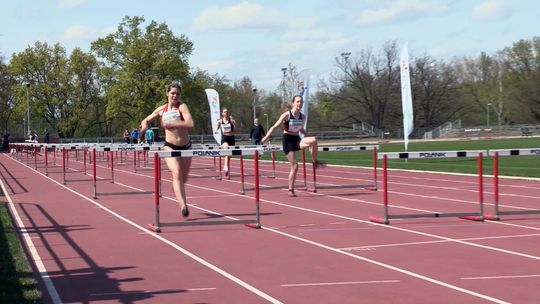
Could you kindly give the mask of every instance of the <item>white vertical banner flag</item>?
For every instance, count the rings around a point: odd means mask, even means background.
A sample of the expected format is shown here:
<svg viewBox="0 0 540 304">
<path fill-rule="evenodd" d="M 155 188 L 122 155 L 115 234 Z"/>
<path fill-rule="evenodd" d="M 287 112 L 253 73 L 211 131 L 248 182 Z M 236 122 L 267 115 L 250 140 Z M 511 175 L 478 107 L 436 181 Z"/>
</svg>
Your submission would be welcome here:
<svg viewBox="0 0 540 304">
<path fill-rule="evenodd" d="M 213 89 L 205 89 L 210 109 L 212 130 L 213 131 L 213 135 L 218 145 L 221 145 L 221 136 L 222 136 L 221 132 L 216 132 L 217 126 L 217 122 L 220 117 L 220 108 L 219 95 L 217 91 Z"/>
<path fill-rule="evenodd" d="M 406 43 L 403 48 L 401 53 L 400 60 L 401 87 L 403 119 L 403 125 L 404 139 L 405 151 L 407 151 L 409 139 L 408 138 L 413 129 L 413 108 L 411 92 L 410 75 L 409 69 L 408 48 L 408 43 Z"/>
<path fill-rule="evenodd" d="M 298 75 L 297 79 L 295 82 L 296 94 L 302 96 L 303 100 L 303 105 L 301 111 L 305 116 L 304 123 L 304 130 L 307 130 L 308 113 L 309 95 L 310 70 L 306 69 L 301 71 Z"/>
</svg>

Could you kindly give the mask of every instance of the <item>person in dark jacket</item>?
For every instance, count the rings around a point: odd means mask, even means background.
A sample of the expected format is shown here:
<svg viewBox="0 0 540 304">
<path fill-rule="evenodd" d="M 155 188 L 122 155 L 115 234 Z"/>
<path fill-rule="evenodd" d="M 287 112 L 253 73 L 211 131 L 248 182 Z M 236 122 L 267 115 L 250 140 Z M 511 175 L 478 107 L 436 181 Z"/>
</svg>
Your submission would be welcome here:
<svg viewBox="0 0 540 304">
<path fill-rule="evenodd" d="M 254 119 L 254 124 L 251 128 L 250 133 L 250 139 L 252 144 L 255 145 L 261 145 L 262 143 L 262 139 L 265 135 L 265 131 L 263 127 L 259 123 L 258 117 Z"/>
</svg>

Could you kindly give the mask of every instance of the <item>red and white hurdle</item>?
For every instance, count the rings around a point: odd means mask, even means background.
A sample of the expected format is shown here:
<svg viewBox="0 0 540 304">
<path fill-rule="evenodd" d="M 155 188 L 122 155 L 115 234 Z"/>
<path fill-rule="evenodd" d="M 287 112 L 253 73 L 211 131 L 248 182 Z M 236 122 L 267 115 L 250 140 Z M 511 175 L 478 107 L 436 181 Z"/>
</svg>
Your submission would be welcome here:
<svg viewBox="0 0 540 304">
<path fill-rule="evenodd" d="M 254 176 L 255 192 L 254 196 L 256 209 L 255 212 L 255 220 L 245 225 L 252 228 L 261 228 L 260 219 L 260 208 L 259 203 L 260 199 L 259 188 L 259 155 L 263 152 L 263 148 L 253 148 L 249 149 L 227 149 L 205 150 L 190 150 L 168 151 L 152 151 L 149 153 L 154 155 L 154 193 L 155 215 L 155 223 L 147 225 L 149 229 L 155 232 L 161 232 L 161 227 L 178 225 L 178 223 L 162 223 L 160 220 L 160 212 L 161 166 L 161 158 L 174 157 L 207 157 L 211 156 L 215 157 L 230 156 L 238 156 L 253 155 L 254 165 Z M 186 198 L 183 199 L 187 202 Z"/>
<path fill-rule="evenodd" d="M 483 172 L 483 154 L 488 155 L 487 151 L 483 150 L 469 150 L 465 151 L 450 151 L 420 152 L 407 152 L 385 153 L 380 153 L 378 158 L 382 159 L 383 181 L 383 218 L 372 216 L 368 219 L 373 222 L 388 225 L 391 219 L 418 218 L 447 217 L 457 217 L 470 220 L 479 221 L 484 221 L 484 217 Z M 396 214 L 390 214 L 388 204 L 388 186 L 387 159 L 402 159 L 425 158 L 453 158 L 456 157 L 477 157 L 478 201 L 479 212 L 458 212 L 442 213 L 438 212 L 428 213 Z"/>
</svg>

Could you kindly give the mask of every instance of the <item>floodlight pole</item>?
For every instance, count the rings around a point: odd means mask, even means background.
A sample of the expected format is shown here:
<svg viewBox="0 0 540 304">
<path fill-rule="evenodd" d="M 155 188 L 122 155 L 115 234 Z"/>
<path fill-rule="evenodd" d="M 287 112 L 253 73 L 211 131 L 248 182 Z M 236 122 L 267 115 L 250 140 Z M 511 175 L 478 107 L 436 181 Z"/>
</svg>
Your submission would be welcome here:
<svg viewBox="0 0 540 304">
<path fill-rule="evenodd" d="M 285 100 L 286 98 L 287 92 L 285 80 L 286 76 L 287 69 L 288 68 L 285 67 L 281 68 L 281 69 L 283 76 L 283 80 L 282 78 L 283 84 L 283 101 L 287 101 Z"/>
<path fill-rule="evenodd" d="M 487 127 L 489 130 L 490 126 L 490 106 L 493 104 L 489 103 L 488 102 L 486 109 L 486 117 Z"/>
<path fill-rule="evenodd" d="M 269 128 L 269 118 L 267 113 L 262 114 L 266 117 L 266 132 L 268 132 Z"/>
<path fill-rule="evenodd" d="M 256 104 L 257 90 L 256 88 L 252 88 L 253 94 L 254 94 L 253 99 L 253 105 L 252 103 L 253 111 L 253 119 L 254 121 L 257 116 L 256 115 Z"/>
<path fill-rule="evenodd" d="M 26 92 L 27 110 L 27 133 L 30 134 L 31 126 L 30 119 L 29 94 L 29 89 L 30 83 L 28 82 L 25 83 L 26 88 Z"/>
</svg>

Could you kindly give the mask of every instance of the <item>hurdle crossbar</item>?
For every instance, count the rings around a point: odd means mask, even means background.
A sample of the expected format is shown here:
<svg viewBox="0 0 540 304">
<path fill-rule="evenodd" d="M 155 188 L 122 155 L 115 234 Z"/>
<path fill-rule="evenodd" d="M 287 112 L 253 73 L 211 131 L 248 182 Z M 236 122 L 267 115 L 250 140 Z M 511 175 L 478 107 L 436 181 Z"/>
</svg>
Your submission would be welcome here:
<svg viewBox="0 0 540 304">
<path fill-rule="evenodd" d="M 219 149 L 214 150 L 210 149 L 206 150 L 175 150 L 153 151 L 149 152 L 154 155 L 154 189 L 155 219 L 155 223 L 148 224 L 147 228 L 155 232 L 162 232 L 161 227 L 166 226 L 177 226 L 182 224 L 174 223 L 162 223 L 160 220 L 160 212 L 159 208 L 160 202 L 160 196 L 159 192 L 161 181 L 161 158 L 173 157 L 177 157 L 181 158 L 186 157 L 202 157 L 213 156 L 217 157 L 226 156 L 239 156 L 252 155 L 254 160 L 255 206 L 256 204 L 255 216 L 255 220 L 248 223 L 245 225 L 251 228 L 261 228 L 260 219 L 260 208 L 259 204 L 260 198 L 258 188 L 259 190 L 259 170 L 258 166 L 259 156 L 263 151 L 263 149 L 257 148 L 251 148 L 249 149 Z M 184 190 L 184 201 L 187 203 Z M 246 221 L 237 221 L 240 223 L 244 223 Z"/>
<path fill-rule="evenodd" d="M 111 152 L 120 151 L 126 151 L 124 147 L 117 146 L 101 147 L 97 146 L 91 148 L 92 152 L 93 189 L 93 198 L 96 199 L 98 198 L 98 194 L 101 195 L 119 195 L 142 194 L 150 194 L 154 191 L 133 191 L 125 192 L 127 191 L 121 192 L 97 192 L 97 176 L 96 153 L 97 151 L 102 152 L 107 152 L 107 163 L 111 171 L 111 175 L 110 182 L 113 183 L 115 182 L 114 175 L 114 160 Z M 107 180 L 106 178 L 101 180 Z"/>
<path fill-rule="evenodd" d="M 501 211 L 499 207 L 500 202 L 499 199 L 500 195 L 499 194 L 499 156 L 523 156 L 540 155 L 540 148 L 530 148 L 528 149 L 507 149 L 489 150 L 489 154 L 493 156 L 493 185 L 494 193 L 493 197 L 494 201 L 494 205 L 493 214 L 486 214 L 485 218 L 489 220 L 493 220 L 498 221 L 501 215 L 519 215 L 536 214 L 540 214 L 540 209 L 514 210 L 509 210 Z"/>
<path fill-rule="evenodd" d="M 373 179 L 372 183 L 368 184 L 334 185 L 325 185 L 323 186 L 317 185 L 317 170 L 316 166 L 313 166 L 313 187 L 312 191 L 317 193 L 317 189 L 325 189 L 348 188 L 362 188 L 366 189 L 377 190 L 377 152 L 379 148 L 379 145 L 367 145 L 363 146 L 342 146 L 322 147 L 318 147 L 318 152 L 328 152 L 351 151 L 373 151 L 372 163 L 373 169 Z M 305 156 L 303 156 L 303 165 L 305 169 Z M 307 185 L 306 177 L 304 173 L 304 181 Z"/>
<path fill-rule="evenodd" d="M 488 155 L 487 150 L 468 150 L 466 151 L 450 151 L 420 152 L 407 152 L 385 153 L 379 153 L 378 158 L 382 159 L 383 179 L 383 210 L 384 216 L 383 218 L 371 216 L 368 219 L 373 222 L 388 225 L 391 219 L 418 218 L 445 217 L 458 217 L 464 219 L 478 221 L 484 221 L 483 203 L 484 199 L 483 192 L 483 154 Z M 388 208 L 388 188 L 387 159 L 431 158 L 449 158 L 451 157 L 477 157 L 478 175 L 478 192 L 479 212 L 457 212 L 441 213 L 437 212 L 431 213 L 401 214 L 390 214 Z"/>
</svg>

